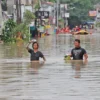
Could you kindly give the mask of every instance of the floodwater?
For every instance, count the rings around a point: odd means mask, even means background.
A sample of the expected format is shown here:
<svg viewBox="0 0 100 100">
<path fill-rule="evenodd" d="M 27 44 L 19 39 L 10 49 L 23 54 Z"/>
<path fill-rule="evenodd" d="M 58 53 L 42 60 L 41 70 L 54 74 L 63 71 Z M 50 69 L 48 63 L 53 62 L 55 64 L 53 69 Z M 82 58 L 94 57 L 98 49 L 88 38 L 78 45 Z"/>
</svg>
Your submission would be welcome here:
<svg viewBox="0 0 100 100">
<path fill-rule="evenodd" d="M 27 43 L 7 44 L 0 44 L 0 100 L 100 100 L 100 33 L 93 33 L 95 34 L 85 36 L 81 36 L 63 35 L 59 35 L 57 36 L 53 35 L 41 38 L 38 41 L 40 45 L 40 49 L 44 54 L 47 60 L 44 64 L 42 61 L 40 58 L 41 62 L 34 62 L 30 63 L 30 57 L 28 53 L 25 48 L 26 44 Z M 84 62 L 80 61 L 73 62 L 67 61 L 65 63 L 63 56 L 68 53 L 70 52 L 70 51 L 74 46 L 73 47 L 73 42 L 75 38 L 77 38 L 81 39 L 81 46 L 86 49 L 89 56 L 88 62 L 86 65 Z"/>
</svg>

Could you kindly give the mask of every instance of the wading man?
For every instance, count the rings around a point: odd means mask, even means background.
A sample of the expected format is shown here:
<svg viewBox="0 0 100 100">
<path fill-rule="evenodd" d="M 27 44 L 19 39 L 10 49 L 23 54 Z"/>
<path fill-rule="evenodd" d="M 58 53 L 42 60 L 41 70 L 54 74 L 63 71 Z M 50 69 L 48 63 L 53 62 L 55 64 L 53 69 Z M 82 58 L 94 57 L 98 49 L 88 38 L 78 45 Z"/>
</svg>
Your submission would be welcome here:
<svg viewBox="0 0 100 100">
<path fill-rule="evenodd" d="M 74 47 L 71 51 L 71 57 L 73 57 L 73 60 L 83 60 L 83 57 L 86 62 L 88 57 L 86 50 L 83 48 L 81 48 L 80 44 L 80 40 L 79 39 L 75 39 L 74 43 L 75 49 Z"/>
<path fill-rule="evenodd" d="M 41 53 L 43 52 L 38 51 L 39 45 L 37 42 L 30 41 L 27 46 L 26 48 L 30 54 L 31 56 L 30 60 L 33 61 L 39 61 L 39 58 L 43 58 L 44 61 L 46 61 L 46 60 L 43 54 Z M 30 49 L 29 46 L 32 42 L 33 43 L 32 46 L 33 49 Z"/>
</svg>

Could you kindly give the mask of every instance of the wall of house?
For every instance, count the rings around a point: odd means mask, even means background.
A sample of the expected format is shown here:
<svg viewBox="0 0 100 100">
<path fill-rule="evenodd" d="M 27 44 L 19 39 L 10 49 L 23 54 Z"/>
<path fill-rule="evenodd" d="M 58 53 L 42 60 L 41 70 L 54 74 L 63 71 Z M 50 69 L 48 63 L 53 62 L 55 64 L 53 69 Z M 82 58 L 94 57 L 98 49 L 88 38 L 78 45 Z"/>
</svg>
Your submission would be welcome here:
<svg viewBox="0 0 100 100">
<path fill-rule="evenodd" d="M 51 17 L 53 13 L 52 12 L 54 9 L 54 7 L 49 5 L 43 4 L 42 3 L 42 7 L 39 9 L 42 11 L 49 11 L 50 13 L 50 15 Z"/>
<path fill-rule="evenodd" d="M 9 15 L 10 15 L 14 12 L 13 11 L 14 0 L 7 0 L 7 10 Z"/>
<path fill-rule="evenodd" d="M 25 10 L 28 10 L 32 12 L 32 6 L 26 6 L 22 5 L 21 8 L 21 13 L 22 11 L 21 18 L 23 21 L 23 18 Z"/>
<path fill-rule="evenodd" d="M 25 5 L 31 5 L 32 3 L 31 4 L 32 0 L 21 0 L 21 3 Z"/>
<path fill-rule="evenodd" d="M 1 0 L 0 2 L 0 34 L 1 36 L 2 30 L 3 20 L 2 15 L 1 4 Z"/>
<path fill-rule="evenodd" d="M 16 4 L 16 0 L 7 0 L 8 13 L 10 16 L 13 12 L 13 5 Z M 21 0 L 21 4 L 26 5 L 31 5 L 31 1 L 33 0 Z"/>
<path fill-rule="evenodd" d="M 96 22 L 100 22 L 100 7 L 98 7 L 97 10 Z"/>
</svg>

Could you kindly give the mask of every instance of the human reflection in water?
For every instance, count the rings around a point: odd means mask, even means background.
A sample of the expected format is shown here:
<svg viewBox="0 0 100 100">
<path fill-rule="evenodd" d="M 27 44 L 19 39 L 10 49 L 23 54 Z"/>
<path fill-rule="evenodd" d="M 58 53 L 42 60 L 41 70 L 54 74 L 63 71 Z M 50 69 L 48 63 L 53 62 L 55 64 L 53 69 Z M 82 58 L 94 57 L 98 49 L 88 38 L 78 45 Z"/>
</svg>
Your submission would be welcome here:
<svg viewBox="0 0 100 100">
<path fill-rule="evenodd" d="M 76 70 L 75 71 L 75 76 L 73 77 L 78 78 L 82 77 L 81 76 L 81 70 L 83 67 L 84 69 L 87 64 L 87 62 L 85 62 L 82 60 L 73 60 L 71 61 L 72 69 Z"/>
<path fill-rule="evenodd" d="M 31 61 L 30 65 L 30 69 L 29 67 L 31 74 L 38 74 L 39 69 L 41 69 L 44 65 L 44 61 L 39 62 L 41 61 Z"/>
<path fill-rule="evenodd" d="M 23 52 L 24 44 L 23 40 L 17 40 L 16 43 L 17 47 L 16 51 L 17 49 L 17 55 L 18 57 L 22 57 L 23 56 Z"/>
</svg>

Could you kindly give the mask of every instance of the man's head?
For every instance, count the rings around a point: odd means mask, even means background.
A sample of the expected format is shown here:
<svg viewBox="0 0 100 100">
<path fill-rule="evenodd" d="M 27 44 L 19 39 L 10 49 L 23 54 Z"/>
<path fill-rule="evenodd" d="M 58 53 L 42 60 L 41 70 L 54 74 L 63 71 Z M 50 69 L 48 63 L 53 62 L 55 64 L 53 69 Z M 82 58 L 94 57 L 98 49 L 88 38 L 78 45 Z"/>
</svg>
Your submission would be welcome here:
<svg viewBox="0 0 100 100">
<path fill-rule="evenodd" d="M 34 50 L 35 49 L 38 49 L 39 48 L 39 44 L 37 42 L 33 42 L 32 46 Z"/>
<path fill-rule="evenodd" d="M 80 40 L 79 39 L 75 39 L 74 44 L 76 48 L 80 47 Z"/>
</svg>

